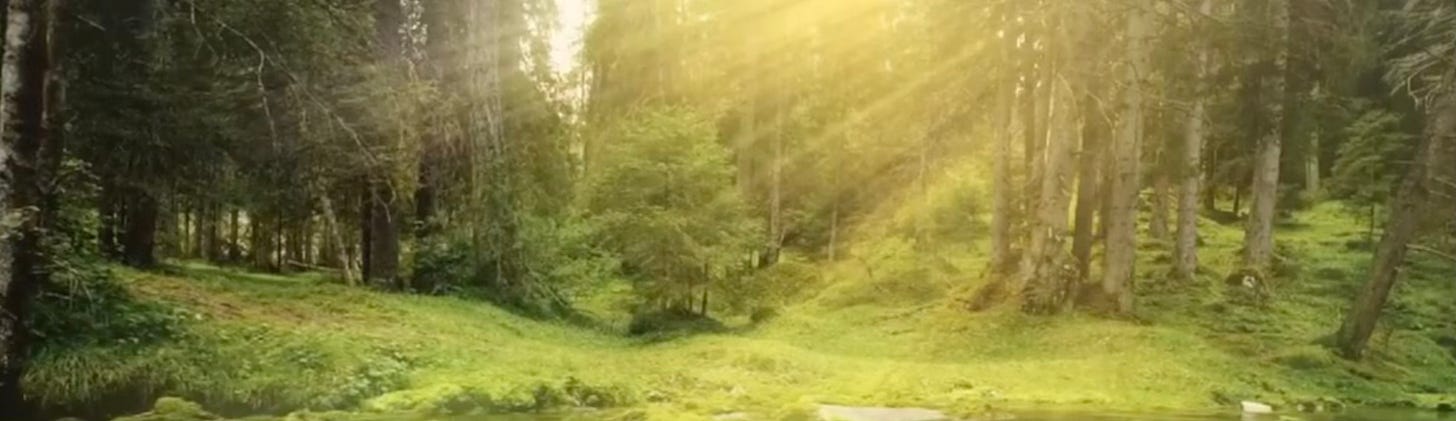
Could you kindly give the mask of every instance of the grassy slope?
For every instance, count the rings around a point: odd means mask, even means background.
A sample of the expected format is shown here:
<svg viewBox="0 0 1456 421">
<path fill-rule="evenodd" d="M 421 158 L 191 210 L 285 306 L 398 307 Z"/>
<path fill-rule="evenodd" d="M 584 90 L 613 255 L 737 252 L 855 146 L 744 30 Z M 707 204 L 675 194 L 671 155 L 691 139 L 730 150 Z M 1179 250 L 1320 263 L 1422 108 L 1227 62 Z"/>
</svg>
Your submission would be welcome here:
<svg viewBox="0 0 1456 421">
<path fill-rule="evenodd" d="M 1226 300 L 1219 276 L 1233 270 L 1240 229 L 1205 221 L 1205 274 L 1197 285 L 1172 285 L 1160 280 L 1166 271 L 1166 246 L 1147 243 L 1142 253 L 1138 322 L 1079 316 L 1027 318 L 1006 307 L 971 315 L 955 300 L 979 283 L 980 245 L 917 247 L 890 234 L 899 214 L 881 216 L 882 225 L 864 224 L 856 233 L 850 259 L 814 266 L 825 286 L 769 323 L 730 334 L 705 335 L 657 343 L 642 343 L 607 332 L 524 318 L 487 305 L 455 299 L 381 294 L 332 285 L 315 276 L 288 277 L 240 273 L 187 264 L 166 273 L 121 272 L 129 287 L 143 298 L 176 304 L 193 320 L 186 335 L 164 343 L 42 354 L 29 378 L 32 393 L 52 406 L 92 405 L 99 397 L 141 401 L 140 395 L 180 394 L 229 413 L 354 406 L 384 410 L 493 408 L 509 411 L 571 404 L 615 404 L 642 408 L 664 420 L 734 411 L 788 413 L 814 402 L 932 406 L 970 413 L 991 406 L 1047 405 L 1141 410 L 1210 408 L 1220 400 L 1257 399 L 1288 403 L 1322 396 L 1393 403 L 1456 390 L 1452 349 L 1438 344 L 1454 344 L 1452 267 L 1418 257 L 1399 291 L 1390 330 L 1377 334 L 1374 358 L 1360 365 L 1339 360 L 1315 343 L 1337 326 L 1340 313 L 1362 278 L 1368 253 L 1345 244 L 1364 237 L 1359 224 L 1329 204 L 1292 218 L 1279 232 L 1280 249 L 1290 258 L 1267 307 Z"/>
</svg>

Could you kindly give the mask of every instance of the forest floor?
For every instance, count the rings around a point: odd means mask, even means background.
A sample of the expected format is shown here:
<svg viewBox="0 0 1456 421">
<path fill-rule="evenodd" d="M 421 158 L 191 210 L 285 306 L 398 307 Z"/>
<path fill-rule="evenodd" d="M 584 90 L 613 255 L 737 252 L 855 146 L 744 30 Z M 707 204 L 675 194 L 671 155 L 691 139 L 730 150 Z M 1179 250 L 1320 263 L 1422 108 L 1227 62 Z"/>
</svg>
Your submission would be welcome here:
<svg viewBox="0 0 1456 421">
<path fill-rule="evenodd" d="M 1332 204 L 1292 216 L 1280 227 L 1279 250 L 1286 260 L 1267 304 L 1250 303 L 1228 294 L 1221 278 L 1233 268 L 1240 232 L 1237 226 L 1206 221 L 1203 262 L 1208 271 L 1194 284 L 1165 283 L 1167 245 L 1148 241 L 1141 252 L 1137 319 L 1111 320 L 1080 314 L 1046 318 L 1023 316 L 1008 305 L 973 314 L 959 300 L 981 282 L 979 244 L 924 252 L 905 241 L 876 239 L 856 242 L 850 257 L 834 264 L 808 263 L 820 279 L 807 299 L 758 324 L 730 320 L 730 331 L 654 340 L 627 338 L 607 305 L 599 305 L 597 327 L 533 319 L 480 303 L 456 298 L 390 294 L 340 286 L 316 274 L 285 276 L 252 273 L 182 262 L 152 273 L 116 269 L 128 289 L 141 299 L 163 303 L 187 320 L 183 333 L 152 343 L 108 345 L 41 353 L 27 379 L 31 395 L 54 412 L 141 411 L 156 395 L 179 395 L 226 415 L 279 414 L 303 408 L 349 408 L 365 412 L 417 412 L 522 411 L 575 406 L 619 407 L 648 419 L 692 419 L 739 411 L 778 420 L 819 403 L 930 407 L 961 414 L 1027 407 L 1151 411 L 1227 410 L 1246 398 L 1287 406 L 1310 402 L 1376 405 L 1433 405 L 1456 391 L 1456 305 L 1452 266 L 1416 254 L 1366 363 L 1338 359 L 1320 344 L 1338 325 L 1342 311 L 1362 280 L 1368 256 L 1363 225 Z"/>
</svg>

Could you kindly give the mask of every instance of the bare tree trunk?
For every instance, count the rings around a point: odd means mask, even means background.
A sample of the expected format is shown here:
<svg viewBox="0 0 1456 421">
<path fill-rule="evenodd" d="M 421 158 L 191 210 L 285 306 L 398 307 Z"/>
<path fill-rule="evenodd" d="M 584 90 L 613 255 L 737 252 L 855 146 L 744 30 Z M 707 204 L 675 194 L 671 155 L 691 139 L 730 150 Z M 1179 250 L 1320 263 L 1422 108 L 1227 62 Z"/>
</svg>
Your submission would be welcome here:
<svg viewBox="0 0 1456 421">
<path fill-rule="evenodd" d="M 1049 77 L 1048 93 L 1048 126 L 1050 135 L 1045 146 L 1040 197 L 1037 201 L 1036 219 L 1030 230 L 1031 246 L 1023 262 L 1023 311 L 1034 314 L 1049 314 L 1065 310 L 1071 295 L 1071 288 L 1075 283 L 1075 274 L 1066 269 L 1072 265 L 1067 260 L 1066 244 L 1071 234 L 1067 215 L 1074 174 L 1071 170 L 1075 146 L 1075 111 L 1077 107 L 1070 86 L 1064 81 Z"/>
<path fill-rule="evenodd" d="M 214 203 L 208 205 L 204 221 L 205 225 L 206 251 L 208 260 L 215 263 L 220 263 L 224 261 L 225 255 L 223 248 L 223 239 L 221 229 L 222 216 L 219 204 Z"/>
<path fill-rule="evenodd" d="M 775 101 L 775 114 L 773 132 L 771 139 L 770 186 L 769 199 L 769 242 L 765 259 L 768 265 L 772 265 L 778 262 L 785 231 L 783 218 L 782 189 L 783 166 L 784 162 L 783 149 L 785 122 L 784 114 L 788 112 L 787 108 L 787 102 L 781 98 Z"/>
<path fill-rule="evenodd" d="M 386 196 L 392 193 L 391 189 L 383 187 L 375 187 L 371 195 L 365 198 L 367 208 L 365 253 L 366 259 L 364 271 L 366 282 L 378 282 L 382 285 L 395 285 L 399 280 L 399 233 L 398 215 L 389 204 L 393 202 L 393 197 Z"/>
<path fill-rule="evenodd" d="M 1245 230 L 1243 263 L 1246 268 L 1256 270 L 1262 273 L 1270 268 L 1274 248 L 1273 229 L 1276 216 L 1283 134 L 1285 130 L 1284 101 L 1288 55 L 1288 41 L 1289 13 L 1288 0 L 1272 0 L 1268 5 L 1274 29 L 1280 38 L 1280 44 L 1273 60 L 1274 69 L 1264 76 L 1263 91 L 1273 93 L 1274 100 L 1265 99 L 1264 104 L 1268 109 L 1264 112 L 1269 120 L 1269 126 L 1259 144 L 1254 161 L 1250 211 Z"/>
<path fill-rule="evenodd" d="M 990 271 L 995 274 L 1007 274 L 1012 268 L 1011 244 L 1012 240 L 1012 217 L 1015 212 L 1016 192 L 1011 173 L 1012 157 L 1012 147 L 1014 140 L 1020 137 L 1021 126 L 1018 113 L 1017 84 L 1014 78 L 1009 77 L 1002 81 L 998 91 L 999 102 L 996 126 L 997 134 L 994 147 L 993 178 L 993 196 L 991 234 L 991 254 Z"/>
<path fill-rule="evenodd" d="M 230 210 L 230 219 L 229 226 L 230 232 L 228 252 L 228 261 L 233 262 L 237 262 L 241 260 L 240 225 L 240 211 L 235 207 Z"/>
<path fill-rule="evenodd" d="M 1305 194 L 1313 199 L 1321 191 L 1321 141 L 1322 131 L 1321 124 L 1313 124 L 1308 145 L 1305 151 L 1304 167 L 1305 171 Z M 1310 103 L 1322 108 L 1324 102 L 1322 91 L 1321 82 L 1315 81 L 1310 93 Z"/>
<path fill-rule="evenodd" d="M 155 241 L 160 209 L 156 199 L 148 192 L 134 188 L 129 201 L 127 218 L 123 240 L 123 251 L 124 263 L 132 267 L 145 268 L 155 266 L 156 262 L 155 253 Z"/>
<path fill-rule="evenodd" d="M 1072 251 L 1080 281 L 1089 278 L 1095 234 L 1095 217 L 1104 200 L 1099 181 L 1101 177 L 1100 169 L 1104 160 L 1107 128 L 1096 98 L 1084 95 L 1082 109 L 1082 147 L 1078 162 L 1078 182 L 1075 215 L 1075 228 Z"/>
<path fill-rule="evenodd" d="M 1341 354 L 1347 358 L 1358 359 L 1363 356 L 1366 346 L 1397 279 L 1409 244 L 1416 235 L 1426 210 L 1431 209 L 1432 191 L 1444 187 L 1433 181 L 1440 176 L 1450 176 L 1456 166 L 1456 91 L 1448 86 L 1429 113 L 1431 120 L 1427 128 L 1422 152 L 1417 154 L 1418 161 L 1409 171 L 1392 203 L 1387 225 L 1372 263 L 1369 283 L 1359 291 L 1336 336 L 1337 345 Z M 1448 76 L 1448 83 L 1456 80 L 1456 73 Z"/>
<path fill-rule="evenodd" d="M 380 281 L 385 285 L 395 285 L 398 280 L 400 214 L 394 211 L 397 193 L 383 173 L 388 168 L 375 168 L 376 173 L 368 177 L 363 204 L 366 217 L 363 222 L 366 228 L 362 246 L 365 256 L 364 271 L 364 282 Z M 405 58 L 405 43 L 401 33 L 408 20 L 399 0 L 375 0 L 375 28 L 378 59 L 382 66 L 392 69 L 401 66 Z"/>
<path fill-rule="evenodd" d="M 62 150 L 60 116 L 63 97 L 58 28 L 55 22 L 63 5 L 60 0 L 10 0 L 7 5 L 3 62 L 0 62 L 0 140 L 0 216 L 14 231 L 0 239 L 0 408 L 6 408 L 7 415 L 23 419 L 29 414 L 20 383 L 30 351 L 31 338 L 25 325 L 30 313 L 31 302 L 39 287 L 49 279 L 43 238 L 53 222 L 56 204 L 52 182 L 56 175 Z"/>
<path fill-rule="evenodd" d="M 1202 157 L 1205 140 L 1204 124 L 1207 117 L 1206 102 L 1209 59 L 1208 42 L 1204 41 L 1199 44 L 1195 57 L 1196 87 L 1191 98 L 1191 108 L 1187 118 L 1183 147 L 1182 163 L 1179 167 L 1181 182 L 1179 194 L 1176 237 L 1174 251 L 1174 273 L 1177 278 L 1188 281 L 1194 280 L 1198 266 L 1198 210 L 1203 178 L 1202 167 Z M 1201 0 L 1199 10 L 1204 19 L 1213 19 L 1213 0 Z"/>
<path fill-rule="evenodd" d="M 1153 175 L 1153 186 L 1150 206 L 1152 207 L 1149 224 L 1149 233 L 1152 238 L 1162 241 L 1171 239 L 1171 231 L 1169 225 L 1169 198 L 1172 190 L 1167 172 L 1169 168 L 1163 164 L 1167 147 L 1163 144 L 1160 148 L 1158 160 L 1159 164 Z"/>
<path fill-rule="evenodd" d="M 117 192 L 117 187 L 111 183 L 102 180 L 97 204 L 98 216 L 98 247 L 101 254 L 107 259 L 120 259 L 120 250 L 118 238 L 118 234 L 121 230 L 121 214 L 124 207 Z"/>
<path fill-rule="evenodd" d="M 1128 17 L 1126 40 L 1128 63 L 1125 70 L 1123 100 L 1115 141 L 1111 148 L 1111 163 L 1114 167 L 1108 190 L 1109 209 L 1105 216 L 1107 232 L 1104 275 L 1101 291 L 1104 299 L 1111 301 L 1112 309 L 1121 314 L 1130 314 L 1133 309 L 1133 297 L 1132 293 L 1137 244 L 1137 222 L 1141 148 L 1143 141 L 1143 88 L 1148 66 L 1146 42 L 1149 33 L 1146 12 L 1140 8 L 1134 8 Z"/>
<path fill-rule="evenodd" d="M 849 140 L 849 135 L 847 131 L 839 135 L 839 142 L 835 145 L 833 158 L 834 164 L 832 179 L 833 185 L 831 200 L 830 233 L 829 233 L 827 257 L 830 262 L 836 261 L 838 257 L 840 221 L 843 196 L 845 190 L 843 176 L 844 170 L 845 150 Z"/>
<path fill-rule="evenodd" d="M 753 150 L 758 141 L 757 120 L 758 109 L 757 104 L 757 81 L 745 77 L 744 83 L 748 85 L 744 88 L 747 98 L 740 115 L 738 132 L 735 138 L 735 152 L 737 168 L 737 184 L 742 194 L 745 199 L 753 197 L 754 167 Z"/>
</svg>

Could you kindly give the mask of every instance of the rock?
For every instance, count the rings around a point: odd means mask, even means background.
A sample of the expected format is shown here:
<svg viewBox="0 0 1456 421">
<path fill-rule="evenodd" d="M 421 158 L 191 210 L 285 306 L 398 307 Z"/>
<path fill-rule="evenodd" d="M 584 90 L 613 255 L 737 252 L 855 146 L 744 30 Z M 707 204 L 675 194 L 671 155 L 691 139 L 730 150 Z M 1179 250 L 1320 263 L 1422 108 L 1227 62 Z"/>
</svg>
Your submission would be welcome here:
<svg viewBox="0 0 1456 421">
<path fill-rule="evenodd" d="M 823 421 L 946 421 L 950 419 L 941 411 L 917 408 L 854 407 L 830 405 L 820 405 L 818 411 L 818 420 Z"/>
<path fill-rule="evenodd" d="M 1251 401 L 1241 401 L 1241 406 L 1242 412 L 1248 414 L 1269 414 L 1273 413 L 1273 408 L 1267 404 Z"/>
</svg>

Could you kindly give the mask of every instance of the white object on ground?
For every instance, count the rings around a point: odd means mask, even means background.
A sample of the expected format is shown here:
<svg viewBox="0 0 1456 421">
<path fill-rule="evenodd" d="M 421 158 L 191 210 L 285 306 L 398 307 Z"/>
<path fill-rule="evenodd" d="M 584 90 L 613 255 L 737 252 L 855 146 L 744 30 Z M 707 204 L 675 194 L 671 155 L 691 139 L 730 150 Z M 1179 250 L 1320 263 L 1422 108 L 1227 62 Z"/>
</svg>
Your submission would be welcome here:
<svg viewBox="0 0 1456 421">
<path fill-rule="evenodd" d="M 1273 408 L 1267 404 L 1251 401 L 1241 401 L 1242 412 L 1250 414 L 1269 414 L 1273 413 Z"/>
</svg>

